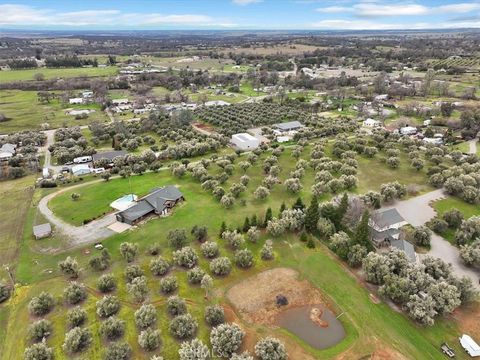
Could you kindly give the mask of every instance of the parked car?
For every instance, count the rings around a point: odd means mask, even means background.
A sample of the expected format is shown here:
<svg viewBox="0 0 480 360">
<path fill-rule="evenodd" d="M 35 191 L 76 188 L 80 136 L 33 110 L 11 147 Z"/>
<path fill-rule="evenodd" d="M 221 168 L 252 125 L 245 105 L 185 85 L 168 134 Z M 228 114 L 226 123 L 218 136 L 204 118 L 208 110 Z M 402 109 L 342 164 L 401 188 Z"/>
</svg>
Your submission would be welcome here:
<svg viewBox="0 0 480 360">
<path fill-rule="evenodd" d="M 450 358 L 454 358 L 455 357 L 455 353 L 453 349 L 445 342 L 441 344 L 441 349 L 444 354 Z"/>
</svg>

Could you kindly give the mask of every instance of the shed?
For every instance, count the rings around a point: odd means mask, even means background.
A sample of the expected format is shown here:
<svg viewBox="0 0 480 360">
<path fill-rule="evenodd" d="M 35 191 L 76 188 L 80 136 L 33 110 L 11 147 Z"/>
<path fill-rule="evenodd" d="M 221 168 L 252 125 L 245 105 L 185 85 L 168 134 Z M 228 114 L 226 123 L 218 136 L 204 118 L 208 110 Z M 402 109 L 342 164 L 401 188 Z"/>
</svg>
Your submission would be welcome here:
<svg viewBox="0 0 480 360">
<path fill-rule="evenodd" d="M 83 175 L 88 174 L 92 171 L 91 170 L 88 164 L 78 164 L 80 165 L 76 165 L 71 168 L 72 174 L 75 176 L 79 176 Z"/>
<path fill-rule="evenodd" d="M 51 236 L 52 230 L 50 223 L 46 223 L 44 224 L 33 226 L 33 234 L 37 240 L 43 238 Z"/>
<path fill-rule="evenodd" d="M 231 139 L 231 143 L 236 147 L 241 150 L 253 150 L 257 148 L 260 144 L 260 140 L 253 136 L 247 133 L 238 133 L 240 134 L 236 134 L 232 135 Z"/>
</svg>

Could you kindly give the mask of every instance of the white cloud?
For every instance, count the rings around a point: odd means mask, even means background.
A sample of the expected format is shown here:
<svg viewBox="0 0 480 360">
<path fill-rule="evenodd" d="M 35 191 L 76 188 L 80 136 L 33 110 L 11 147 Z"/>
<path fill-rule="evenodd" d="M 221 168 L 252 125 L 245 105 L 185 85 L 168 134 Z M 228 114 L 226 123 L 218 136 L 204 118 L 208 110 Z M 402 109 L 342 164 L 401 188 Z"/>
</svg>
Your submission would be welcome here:
<svg viewBox="0 0 480 360">
<path fill-rule="evenodd" d="M 368 21 L 360 20 L 351 20 L 335 19 L 330 20 L 324 20 L 313 23 L 311 26 L 313 28 L 329 30 L 371 30 L 394 29 L 398 29 L 403 27 L 396 24 L 380 23 Z"/>
<path fill-rule="evenodd" d="M 446 13 L 467 13 L 473 11 L 480 10 L 480 3 L 460 3 L 456 4 L 452 4 L 439 6 L 437 9 L 439 12 Z"/>
<path fill-rule="evenodd" d="M 57 12 L 53 10 L 35 8 L 23 5 L 7 4 L 0 4 L 0 25 L 23 26 L 117 26 L 172 25 L 179 25 L 231 27 L 236 25 L 224 20 L 218 20 L 206 15 L 198 14 L 171 14 L 149 13 L 126 13 L 116 9 L 106 10 L 88 10 L 72 12 Z"/>
<path fill-rule="evenodd" d="M 424 15 L 428 14 L 429 10 L 428 8 L 422 5 L 414 4 L 402 4 L 382 5 L 371 3 L 362 3 L 354 6 L 354 11 L 357 16 L 366 17 L 398 16 L 407 16 Z"/>
<path fill-rule="evenodd" d="M 264 0 L 232 0 L 233 3 L 237 5 L 243 6 L 255 3 L 259 3 L 263 1 Z"/>
<path fill-rule="evenodd" d="M 348 12 L 352 11 L 352 8 L 350 8 L 339 6 L 330 6 L 328 7 L 315 9 L 319 12 L 326 13 L 337 13 Z"/>
</svg>

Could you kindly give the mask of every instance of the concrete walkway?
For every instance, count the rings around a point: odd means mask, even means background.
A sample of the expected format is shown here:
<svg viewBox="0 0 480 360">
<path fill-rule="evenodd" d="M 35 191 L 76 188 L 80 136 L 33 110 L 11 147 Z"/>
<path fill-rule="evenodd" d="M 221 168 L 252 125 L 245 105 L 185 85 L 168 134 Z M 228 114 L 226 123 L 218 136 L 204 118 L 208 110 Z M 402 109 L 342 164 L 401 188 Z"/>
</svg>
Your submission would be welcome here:
<svg viewBox="0 0 480 360">
<path fill-rule="evenodd" d="M 452 245 L 446 240 L 433 232 L 431 240 L 431 250 L 426 254 L 419 254 L 420 259 L 428 255 L 442 259 L 443 261 L 452 265 L 454 274 L 460 277 L 466 276 L 472 280 L 474 286 L 480 290 L 479 278 L 480 280 L 480 270 L 468 267 L 464 264 L 460 257 L 458 248 Z M 391 208 L 396 208 L 406 221 L 415 226 L 419 226 L 423 225 L 431 219 L 436 216 L 436 211 L 430 206 L 430 202 L 444 198 L 443 190 L 439 189 L 408 200 L 400 201 L 394 204 Z"/>
<path fill-rule="evenodd" d="M 90 182 L 81 184 L 62 189 L 46 196 L 41 199 L 38 205 L 39 211 L 45 216 L 47 220 L 55 226 L 56 230 L 64 234 L 69 239 L 72 246 L 82 245 L 97 242 L 116 233 L 107 227 L 116 221 L 114 213 L 106 215 L 100 219 L 92 221 L 86 225 L 80 226 L 74 226 L 57 217 L 48 207 L 48 203 L 51 199 L 60 194 L 73 189 L 104 180 L 97 180 Z"/>
</svg>

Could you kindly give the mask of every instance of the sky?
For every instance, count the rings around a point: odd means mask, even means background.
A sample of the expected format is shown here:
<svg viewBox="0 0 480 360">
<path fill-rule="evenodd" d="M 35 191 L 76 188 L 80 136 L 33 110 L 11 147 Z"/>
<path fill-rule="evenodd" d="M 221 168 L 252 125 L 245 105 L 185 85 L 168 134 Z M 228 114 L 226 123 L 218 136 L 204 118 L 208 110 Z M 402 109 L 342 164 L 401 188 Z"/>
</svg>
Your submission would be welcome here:
<svg viewBox="0 0 480 360">
<path fill-rule="evenodd" d="M 293 30 L 369 30 L 480 28 L 480 0 L 464 1 L 440 0 L 410 1 L 366 0 L 133 0 L 129 1 L 115 0 L 84 0 L 80 1 L 60 0 L 39 0 L 9 1 L 0 0 L 0 29 L 98 30 L 206 30 L 210 29 Z"/>
</svg>

